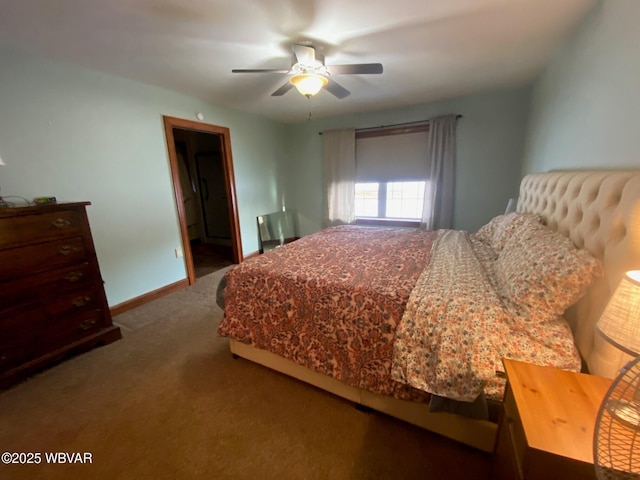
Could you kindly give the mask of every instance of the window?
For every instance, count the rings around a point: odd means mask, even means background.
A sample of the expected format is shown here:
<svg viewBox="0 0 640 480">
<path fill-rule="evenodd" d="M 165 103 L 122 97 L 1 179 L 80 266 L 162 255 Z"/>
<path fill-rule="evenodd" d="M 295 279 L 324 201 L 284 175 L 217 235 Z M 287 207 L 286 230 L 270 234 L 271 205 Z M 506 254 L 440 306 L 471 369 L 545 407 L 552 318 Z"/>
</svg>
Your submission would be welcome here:
<svg viewBox="0 0 640 480">
<path fill-rule="evenodd" d="M 394 181 L 392 182 L 377 182 L 355 183 L 355 211 L 356 219 L 384 219 L 421 221 L 426 181 Z"/>
<path fill-rule="evenodd" d="M 426 188 L 428 187 L 426 157 L 426 150 L 428 138 L 428 126 L 419 125 L 410 127 L 394 128 L 385 128 L 356 132 L 356 172 L 355 195 L 355 215 L 357 223 L 378 224 L 382 223 L 386 225 L 395 221 L 399 224 L 414 226 L 421 221 Z"/>
<path fill-rule="evenodd" d="M 386 209 L 386 217 L 389 218 L 415 219 L 420 220 L 422 216 L 423 203 L 425 188 L 425 181 L 412 181 L 410 182 L 391 182 L 387 183 Z"/>
<path fill-rule="evenodd" d="M 356 217 L 367 217 L 374 218 L 378 217 L 379 207 L 379 183 L 355 183 L 355 213 Z"/>
</svg>

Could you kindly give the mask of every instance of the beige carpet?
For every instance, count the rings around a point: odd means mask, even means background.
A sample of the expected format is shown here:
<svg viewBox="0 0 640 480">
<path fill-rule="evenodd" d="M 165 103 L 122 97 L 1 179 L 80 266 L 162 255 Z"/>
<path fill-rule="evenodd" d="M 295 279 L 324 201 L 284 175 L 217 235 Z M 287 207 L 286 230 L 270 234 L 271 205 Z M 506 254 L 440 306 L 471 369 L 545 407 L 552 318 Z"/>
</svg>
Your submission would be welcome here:
<svg viewBox="0 0 640 480">
<path fill-rule="evenodd" d="M 489 470 L 490 456 L 381 414 L 359 412 L 351 403 L 242 359 L 232 360 L 226 340 L 214 335 L 222 311 L 215 305 L 215 287 L 222 273 L 216 272 L 200 279 L 195 285 L 115 318 L 123 328 L 124 339 L 69 360 L 0 394 L 0 452 L 43 452 L 42 462 L 38 465 L 0 465 L 0 480 L 35 479 L 456 479 L 486 479 Z M 91 452 L 93 464 L 47 464 L 44 452 Z"/>
</svg>

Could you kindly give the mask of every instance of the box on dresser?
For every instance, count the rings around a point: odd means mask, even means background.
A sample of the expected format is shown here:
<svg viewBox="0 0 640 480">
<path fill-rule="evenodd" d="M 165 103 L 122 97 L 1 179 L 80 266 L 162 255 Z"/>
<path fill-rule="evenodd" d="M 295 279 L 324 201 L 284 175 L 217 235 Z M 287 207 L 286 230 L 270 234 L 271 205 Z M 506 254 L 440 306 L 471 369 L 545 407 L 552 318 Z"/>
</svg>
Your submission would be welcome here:
<svg viewBox="0 0 640 480">
<path fill-rule="evenodd" d="M 121 338 L 120 329 L 112 324 L 85 207 L 91 202 L 75 202 L 44 205 L 19 206 L 0 208 L 0 388 L 4 388 L 38 370 L 66 357 Z"/>
</svg>

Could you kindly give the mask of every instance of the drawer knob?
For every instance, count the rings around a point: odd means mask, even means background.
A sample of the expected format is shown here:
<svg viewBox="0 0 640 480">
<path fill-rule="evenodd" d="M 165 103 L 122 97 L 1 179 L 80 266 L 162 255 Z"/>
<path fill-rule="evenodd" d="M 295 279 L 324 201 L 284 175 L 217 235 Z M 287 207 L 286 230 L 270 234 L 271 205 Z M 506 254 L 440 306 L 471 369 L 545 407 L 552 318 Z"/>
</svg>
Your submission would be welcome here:
<svg viewBox="0 0 640 480">
<path fill-rule="evenodd" d="M 74 252 L 78 251 L 78 247 L 74 247 L 69 245 L 64 245 L 59 249 L 59 253 L 66 256 Z"/>
<path fill-rule="evenodd" d="M 83 273 L 78 271 L 73 271 L 64 276 L 64 279 L 70 282 L 75 282 L 79 280 L 83 277 Z"/>
<path fill-rule="evenodd" d="M 72 304 L 77 307 L 81 307 L 86 305 L 87 304 L 88 304 L 91 299 L 90 297 L 86 296 L 81 296 L 77 297 L 72 300 Z"/>
<path fill-rule="evenodd" d="M 63 218 L 58 218 L 52 221 L 53 226 L 57 227 L 58 228 L 63 228 L 67 227 L 71 225 L 70 221 Z"/>
<path fill-rule="evenodd" d="M 80 323 L 79 328 L 82 330 L 87 330 L 91 328 L 96 324 L 96 320 L 94 319 L 89 319 Z"/>
</svg>

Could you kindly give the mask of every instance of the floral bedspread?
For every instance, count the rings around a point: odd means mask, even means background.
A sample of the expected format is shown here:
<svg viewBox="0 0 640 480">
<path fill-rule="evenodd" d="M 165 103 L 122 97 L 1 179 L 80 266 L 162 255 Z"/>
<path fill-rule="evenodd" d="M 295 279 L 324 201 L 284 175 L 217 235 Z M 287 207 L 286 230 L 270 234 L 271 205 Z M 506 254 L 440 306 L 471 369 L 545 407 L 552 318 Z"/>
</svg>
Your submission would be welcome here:
<svg viewBox="0 0 640 480">
<path fill-rule="evenodd" d="M 505 381 L 495 374 L 503 370 L 501 359 L 505 357 L 579 371 L 580 359 L 567 323 L 562 318 L 539 324 L 524 321 L 506 307 L 500 297 L 492 271 L 496 253 L 465 232 L 448 230 L 432 231 L 341 226 L 329 228 L 246 261 L 225 273 L 224 316 L 218 328 L 219 334 L 270 352 L 355 387 L 403 399 L 427 401 L 430 393 L 460 401 L 473 401 L 482 390 L 488 399 L 501 400 Z"/>
<path fill-rule="evenodd" d="M 492 272 L 492 259 L 490 254 L 480 249 L 481 244 L 472 242 L 468 234 L 461 231 L 443 231 L 434 248 L 430 264 L 417 281 L 408 302 L 405 312 L 396 332 L 393 357 L 392 378 L 424 391 L 455 400 L 473 401 L 483 390 L 488 398 L 500 399 L 505 382 L 496 377 L 496 373 L 503 370 L 501 359 L 505 357 L 579 371 L 580 359 L 567 323 L 562 318 L 539 324 L 526 322 L 508 309 L 500 297 Z"/>
<path fill-rule="evenodd" d="M 341 226 L 326 229 L 246 261 L 228 271 L 226 277 L 224 317 L 218 329 L 219 334 L 271 352 L 355 387 L 404 399 L 427 399 L 428 395 L 409 386 L 391 380 L 391 367 L 395 332 L 415 283 L 429 262 L 433 244 L 440 233 L 421 230 L 381 229 L 351 226 Z"/>
</svg>

